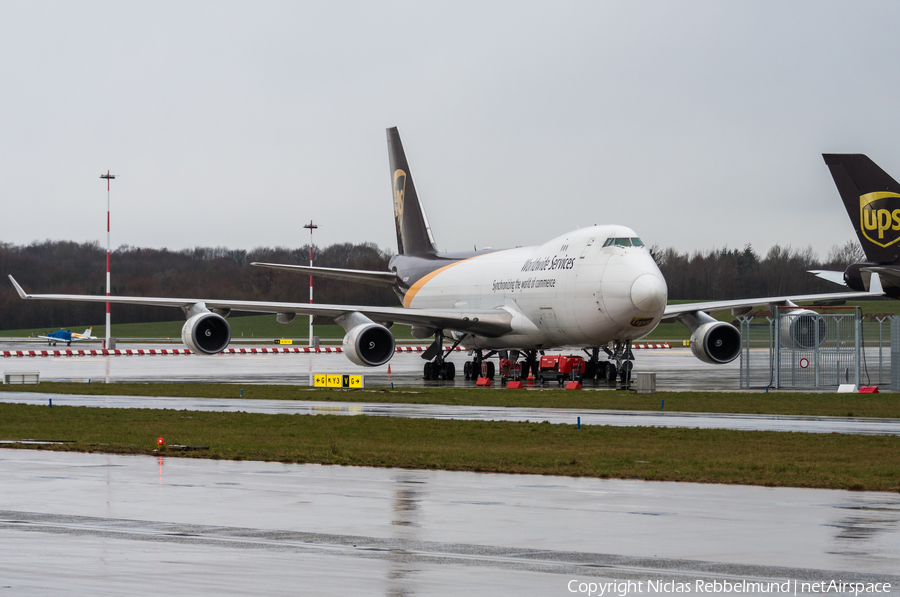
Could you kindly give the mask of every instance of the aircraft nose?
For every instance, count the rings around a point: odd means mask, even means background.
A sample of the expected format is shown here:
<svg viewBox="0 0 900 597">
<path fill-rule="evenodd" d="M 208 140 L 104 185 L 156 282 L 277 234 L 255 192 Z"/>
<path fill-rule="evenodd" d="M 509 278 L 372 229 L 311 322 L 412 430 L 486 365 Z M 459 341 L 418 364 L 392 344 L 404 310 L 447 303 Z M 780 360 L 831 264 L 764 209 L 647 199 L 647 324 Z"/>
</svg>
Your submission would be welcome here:
<svg viewBox="0 0 900 597">
<path fill-rule="evenodd" d="M 659 277 L 652 274 L 646 273 L 636 278 L 631 287 L 631 300 L 635 307 L 639 310 L 646 313 L 659 312 L 665 308 L 667 297 L 667 288 L 663 280 Z"/>
</svg>

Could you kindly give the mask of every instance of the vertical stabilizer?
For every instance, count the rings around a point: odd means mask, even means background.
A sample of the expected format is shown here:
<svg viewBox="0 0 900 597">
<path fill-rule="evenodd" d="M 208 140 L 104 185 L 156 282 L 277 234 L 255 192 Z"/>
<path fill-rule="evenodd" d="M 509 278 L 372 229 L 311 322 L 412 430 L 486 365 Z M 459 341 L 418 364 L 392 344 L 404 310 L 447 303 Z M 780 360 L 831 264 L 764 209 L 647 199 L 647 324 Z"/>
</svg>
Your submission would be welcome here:
<svg viewBox="0 0 900 597">
<path fill-rule="evenodd" d="M 900 260 L 900 184 L 864 154 L 823 154 L 825 162 L 829 168 L 860 242 L 868 260 L 877 263 L 894 263 Z"/>
<path fill-rule="evenodd" d="M 436 254 L 437 252 L 430 227 L 417 194 L 416 189 L 402 145 L 397 127 L 387 129 L 387 136 L 390 164 L 394 211 L 397 236 L 398 254 Z"/>
</svg>

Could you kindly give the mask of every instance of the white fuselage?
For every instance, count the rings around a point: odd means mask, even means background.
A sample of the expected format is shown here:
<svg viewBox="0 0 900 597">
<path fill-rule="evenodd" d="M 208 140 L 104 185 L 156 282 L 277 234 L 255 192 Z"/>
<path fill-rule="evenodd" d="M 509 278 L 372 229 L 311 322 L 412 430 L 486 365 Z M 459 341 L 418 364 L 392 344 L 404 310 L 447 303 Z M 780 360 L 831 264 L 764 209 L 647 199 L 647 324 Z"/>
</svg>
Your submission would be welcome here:
<svg viewBox="0 0 900 597">
<path fill-rule="evenodd" d="M 637 238 L 631 229 L 620 226 L 596 226 L 573 231 L 538 246 L 524 247 L 488 253 L 453 263 L 416 282 L 404 296 L 404 305 L 411 308 L 502 309 L 512 314 L 512 332 L 499 337 L 467 336 L 461 344 L 468 348 L 546 348 L 566 346 L 599 346 L 615 340 L 633 340 L 643 337 L 655 328 L 662 316 L 666 305 L 667 291 L 664 279 L 648 250 L 642 246 L 602 246 L 609 238 Z"/>
</svg>

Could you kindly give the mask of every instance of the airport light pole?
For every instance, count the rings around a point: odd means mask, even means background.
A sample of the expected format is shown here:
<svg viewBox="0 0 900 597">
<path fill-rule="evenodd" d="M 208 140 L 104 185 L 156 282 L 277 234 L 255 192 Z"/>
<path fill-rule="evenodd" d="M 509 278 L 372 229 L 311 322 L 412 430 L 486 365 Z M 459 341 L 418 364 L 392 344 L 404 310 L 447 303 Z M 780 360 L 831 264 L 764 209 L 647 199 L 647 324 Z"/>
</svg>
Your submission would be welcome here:
<svg viewBox="0 0 900 597">
<path fill-rule="evenodd" d="M 310 230 L 310 243 L 309 247 L 310 253 L 310 267 L 313 267 L 313 244 L 312 237 L 314 228 L 315 229 L 319 227 L 314 224 L 312 219 L 309 224 L 302 226 Z M 308 344 L 310 348 L 313 347 L 313 315 L 309 314 L 309 337 Z M 309 289 L 310 293 L 309 297 L 311 306 L 313 303 L 313 275 L 310 273 Z"/>
<path fill-rule="evenodd" d="M 107 175 L 101 175 L 100 178 L 107 180 L 107 233 L 106 286 L 106 294 L 108 298 L 111 294 L 110 269 L 110 180 L 115 179 L 115 175 L 111 175 L 108 169 Z M 111 321 L 110 302 L 106 301 L 106 319 L 105 323 L 106 337 L 104 347 L 110 349 L 111 327 Z"/>
</svg>

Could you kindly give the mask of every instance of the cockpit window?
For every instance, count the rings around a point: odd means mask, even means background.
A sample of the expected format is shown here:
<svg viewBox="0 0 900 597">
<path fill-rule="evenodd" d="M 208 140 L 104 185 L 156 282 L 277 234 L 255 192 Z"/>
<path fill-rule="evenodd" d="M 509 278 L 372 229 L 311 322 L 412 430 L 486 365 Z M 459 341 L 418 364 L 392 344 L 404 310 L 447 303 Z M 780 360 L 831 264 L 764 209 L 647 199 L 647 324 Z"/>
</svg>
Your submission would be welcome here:
<svg viewBox="0 0 900 597">
<path fill-rule="evenodd" d="M 613 246 L 630 247 L 630 246 L 641 247 L 645 246 L 643 242 L 638 238 L 609 238 L 604 242 L 603 247 Z"/>
</svg>

